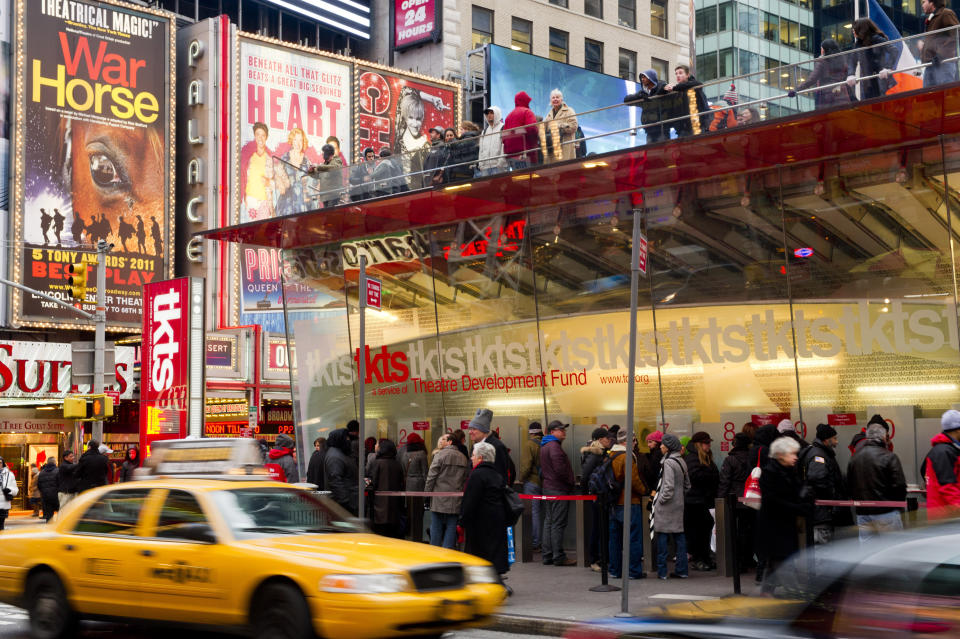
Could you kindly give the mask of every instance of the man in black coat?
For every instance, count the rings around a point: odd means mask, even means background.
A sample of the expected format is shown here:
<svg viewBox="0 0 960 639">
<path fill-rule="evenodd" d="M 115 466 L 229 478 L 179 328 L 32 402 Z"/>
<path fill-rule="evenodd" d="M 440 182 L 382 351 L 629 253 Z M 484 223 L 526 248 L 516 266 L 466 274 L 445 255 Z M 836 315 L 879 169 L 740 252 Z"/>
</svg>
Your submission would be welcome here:
<svg viewBox="0 0 960 639">
<path fill-rule="evenodd" d="M 325 490 L 324 475 L 324 459 L 326 452 L 326 439 L 322 437 L 318 437 L 314 442 L 315 449 L 310 458 L 307 471 L 307 482 L 316 485 L 319 490 Z"/>
<path fill-rule="evenodd" d="M 676 82 L 667 84 L 665 90 L 680 93 L 679 116 L 696 116 L 700 122 L 700 133 L 707 132 L 709 125 L 709 121 L 713 115 L 702 88 L 703 84 L 690 74 L 690 67 L 684 64 L 680 64 L 675 67 Z M 689 118 L 673 123 L 679 137 L 693 134 L 692 118 Z M 694 91 L 695 105 L 690 105 L 689 98 L 687 92 L 692 89 Z"/>
<path fill-rule="evenodd" d="M 86 451 L 81 456 L 76 468 L 76 492 L 81 493 L 89 489 L 106 485 L 109 469 L 109 462 L 107 457 L 99 452 L 100 444 L 97 440 L 90 440 Z"/>
<path fill-rule="evenodd" d="M 688 452 L 684 459 L 687 466 L 691 485 L 685 496 L 684 507 L 684 528 L 692 561 L 691 565 L 695 570 L 708 571 L 716 568 L 716 563 L 711 555 L 710 540 L 715 521 L 708 510 L 714 507 L 719 485 L 719 471 L 713 460 L 710 445 L 713 439 L 704 431 L 699 431 L 693 435 L 687 447 Z"/>
<path fill-rule="evenodd" d="M 801 472 L 806 483 L 813 491 L 815 498 L 821 500 L 830 500 L 845 499 L 846 493 L 843 475 L 836 459 L 835 450 L 838 444 L 838 432 L 828 424 L 819 424 L 816 431 L 817 437 L 811 446 L 802 452 L 801 461 Z M 834 538 L 835 525 L 848 525 L 850 509 L 842 507 L 816 506 L 814 514 L 814 540 L 816 544 L 827 544 Z M 846 518 L 842 515 L 846 510 Z"/>
<path fill-rule="evenodd" d="M 502 477 L 493 462 L 496 453 L 492 445 L 479 442 L 474 445 L 472 464 L 476 464 L 467 481 L 461 505 L 460 522 L 465 532 L 465 552 L 482 558 L 492 563 L 498 574 L 505 574 L 509 569 Z"/>
<path fill-rule="evenodd" d="M 756 464 L 755 460 L 750 457 L 750 436 L 742 432 L 734 435 L 733 446 L 720 468 L 719 486 L 717 494 L 717 498 L 724 498 L 731 494 L 739 498 L 743 496 L 746 482 Z M 737 547 L 740 569 L 746 569 L 752 566 L 754 550 L 754 535 L 756 511 L 744 504 L 738 502 L 735 511 L 737 530 Z"/>
<path fill-rule="evenodd" d="M 330 434 L 327 440 L 327 451 L 324 461 L 324 482 L 327 490 L 331 491 L 331 498 L 350 513 L 357 515 L 358 511 L 358 466 L 350 455 L 350 440 L 346 429 L 337 429 Z"/>
<path fill-rule="evenodd" d="M 57 480 L 58 470 L 56 464 L 56 459 L 49 458 L 40 471 L 37 480 L 37 484 L 41 494 L 42 507 L 44 520 L 48 522 L 59 508 L 58 499 Z"/>
<path fill-rule="evenodd" d="M 510 479 L 509 474 L 510 463 L 508 450 L 496 433 L 491 431 L 493 412 L 488 409 L 478 409 L 474 417 L 468 425 L 468 433 L 472 443 L 486 442 L 494 447 L 496 454 L 493 464 L 496 469 L 501 475 L 503 479 L 502 485 L 507 485 Z"/>
<path fill-rule="evenodd" d="M 57 482 L 58 502 L 61 509 L 76 495 L 76 476 L 77 464 L 75 461 L 75 453 L 71 450 L 65 450 L 61 457 L 61 462 L 57 474 Z"/>
<path fill-rule="evenodd" d="M 646 136 L 646 142 L 650 144 L 669 138 L 670 124 L 659 124 L 663 120 L 669 120 L 677 110 L 678 101 L 676 95 L 666 90 L 666 83 L 659 79 L 655 70 L 649 68 L 638 76 L 641 87 L 639 91 L 624 97 L 624 103 L 642 108 L 641 119 Z"/>
<path fill-rule="evenodd" d="M 848 465 L 847 478 L 851 499 L 861 501 L 904 501 L 906 497 L 906 482 L 901 463 L 897 455 L 888 449 L 888 434 L 885 426 L 872 422 L 867 428 L 862 448 L 852 457 Z M 880 507 L 857 507 L 856 512 L 861 544 L 880 532 L 903 530 L 900 508 L 887 506 Z"/>
</svg>

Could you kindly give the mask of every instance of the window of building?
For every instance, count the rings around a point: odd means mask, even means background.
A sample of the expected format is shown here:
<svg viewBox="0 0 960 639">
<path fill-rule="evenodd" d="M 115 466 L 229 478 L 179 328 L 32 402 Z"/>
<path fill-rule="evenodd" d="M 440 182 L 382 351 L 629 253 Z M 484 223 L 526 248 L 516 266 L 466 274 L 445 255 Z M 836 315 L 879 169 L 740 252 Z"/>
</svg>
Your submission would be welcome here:
<svg viewBox="0 0 960 639">
<path fill-rule="evenodd" d="M 601 19 L 603 18 L 603 0 L 584 0 L 584 9 L 585 15 Z"/>
<path fill-rule="evenodd" d="M 780 65 L 779 60 L 777 59 L 764 56 L 763 60 L 765 72 L 763 77 L 759 81 L 763 84 L 773 87 L 777 87 L 779 83 L 779 73 L 777 69 Z"/>
<path fill-rule="evenodd" d="M 779 16 L 763 11 L 761 27 L 764 39 L 775 42 L 779 39 Z"/>
<path fill-rule="evenodd" d="M 603 43 L 589 39 L 585 39 L 585 57 L 584 68 L 596 72 L 603 73 L 603 66 L 604 48 Z"/>
<path fill-rule="evenodd" d="M 696 71 L 697 79 L 706 82 L 718 78 L 717 71 L 717 52 L 709 52 L 711 53 L 701 54 L 696 56 Z"/>
<path fill-rule="evenodd" d="M 564 8 L 568 8 L 568 0 L 548 0 L 550 4 L 551 4 Z"/>
<path fill-rule="evenodd" d="M 472 48 L 476 49 L 486 44 L 492 43 L 493 39 L 493 11 L 474 5 L 472 8 Z"/>
<path fill-rule="evenodd" d="M 725 2 L 720 4 L 718 8 L 719 20 L 719 26 L 718 28 L 720 32 L 735 30 L 733 7 L 733 2 Z"/>
<path fill-rule="evenodd" d="M 569 49 L 568 45 L 569 35 L 567 32 L 551 28 L 549 29 L 549 58 L 555 61 L 567 63 L 569 59 Z"/>
<path fill-rule="evenodd" d="M 737 4 L 738 16 L 738 29 L 742 32 L 754 35 L 759 35 L 759 10 L 754 7 L 750 7 L 743 4 Z"/>
<path fill-rule="evenodd" d="M 667 0 L 651 0 L 651 34 L 659 37 L 668 38 L 667 8 Z"/>
<path fill-rule="evenodd" d="M 738 73 L 741 75 L 752 73 L 760 71 L 760 56 L 756 53 L 743 49 L 739 49 L 739 68 Z"/>
<path fill-rule="evenodd" d="M 618 0 L 618 25 L 634 29 L 636 28 L 636 0 Z"/>
<path fill-rule="evenodd" d="M 780 41 L 782 45 L 797 48 L 799 43 L 799 23 L 785 19 L 780 19 Z"/>
<path fill-rule="evenodd" d="M 618 76 L 622 79 L 633 81 L 637 81 L 637 56 L 636 52 L 620 48 L 619 51 L 619 71 Z"/>
<path fill-rule="evenodd" d="M 660 80 L 670 82 L 672 76 L 668 75 L 670 70 L 668 61 L 655 58 L 651 58 L 651 67 L 657 74 L 657 75 Z"/>
<path fill-rule="evenodd" d="M 736 76 L 734 65 L 734 49 L 730 48 L 722 49 L 718 54 L 718 77 L 722 78 Z"/>
<path fill-rule="evenodd" d="M 819 55 L 819 48 L 815 40 L 813 26 L 800 24 L 800 49 L 805 52 L 817 55 Z"/>
<path fill-rule="evenodd" d="M 695 21 L 696 19 L 695 32 L 697 36 L 709 35 L 717 32 L 717 6 L 711 6 L 696 11 Z"/>
<path fill-rule="evenodd" d="M 129 490 L 114 490 L 101 497 L 92 505 L 87 510 L 77 523 L 74 529 L 74 533 L 108 534 L 113 535 L 136 535 L 139 518 L 142 509 L 150 489 L 131 489 Z"/>
<path fill-rule="evenodd" d="M 532 53 L 532 22 L 515 17 L 512 18 L 511 49 L 528 53 Z"/>
</svg>

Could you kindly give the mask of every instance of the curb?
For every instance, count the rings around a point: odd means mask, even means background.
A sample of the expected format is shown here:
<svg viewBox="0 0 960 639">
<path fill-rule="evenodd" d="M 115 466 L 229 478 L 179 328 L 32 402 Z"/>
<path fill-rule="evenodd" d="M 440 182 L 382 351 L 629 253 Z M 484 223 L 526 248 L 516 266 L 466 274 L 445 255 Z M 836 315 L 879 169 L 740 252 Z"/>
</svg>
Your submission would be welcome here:
<svg viewBox="0 0 960 639">
<path fill-rule="evenodd" d="M 521 615 L 497 614 L 491 616 L 492 621 L 484 628 L 494 631 L 521 634 L 528 634 L 559 637 L 564 635 L 568 630 L 579 623 L 577 621 Z"/>
</svg>

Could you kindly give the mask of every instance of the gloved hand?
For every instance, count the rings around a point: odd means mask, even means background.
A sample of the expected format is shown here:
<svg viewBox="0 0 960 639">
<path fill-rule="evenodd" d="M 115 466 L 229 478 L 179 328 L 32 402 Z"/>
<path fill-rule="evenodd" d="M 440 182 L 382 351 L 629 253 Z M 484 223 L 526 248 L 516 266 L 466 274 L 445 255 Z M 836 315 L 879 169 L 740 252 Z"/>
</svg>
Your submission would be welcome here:
<svg viewBox="0 0 960 639">
<path fill-rule="evenodd" d="M 936 67 L 940 65 L 941 61 L 938 55 L 934 54 L 932 58 L 931 59 L 931 64 Z"/>
<path fill-rule="evenodd" d="M 887 79 L 892 72 L 890 69 L 883 68 L 878 74 L 880 79 Z"/>
<path fill-rule="evenodd" d="M 857 76 L 853 75 L 851 75 L 847 77 L 846 82 L 851 87 L 855 86 L 857 80 Z"/>
<path fill-rule="evenodd" d="M 428 498 L 424 498 L 423 503 L 423 507 L 425 511 L 429 511 L 431 506 L 431 500 L 428 496 Z"/>
<path fill-rule="evenodd" d="M 795 90 L 792 90 L 788 91 L 787 95 L 789 98 L 793 98 L 797 96 L 797 92 Z"/>
</svg>

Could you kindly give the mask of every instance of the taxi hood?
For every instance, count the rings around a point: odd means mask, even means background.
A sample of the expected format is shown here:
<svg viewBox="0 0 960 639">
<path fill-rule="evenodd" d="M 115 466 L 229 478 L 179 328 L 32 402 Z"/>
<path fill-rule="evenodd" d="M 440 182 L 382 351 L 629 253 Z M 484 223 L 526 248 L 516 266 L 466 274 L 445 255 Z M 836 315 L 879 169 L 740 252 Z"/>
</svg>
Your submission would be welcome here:
<svg viewBox="0 0 960 639">
<path fill-rule="evenodd" d="M 267 555 L 286 556 L 301 565 L 308 562 L 316 566 L 343 569 L 358 573 L 377 573 L 401 571 L 427 564 L 455 562 L 470 565 L 485 565 L 484 560 L 456 551 L 413 542 L 392 539 L 368 533 L 331 533 L 327 534 L 312 534 L 280 535 L 240 541 L 236 543 Z"/>
</svg>

